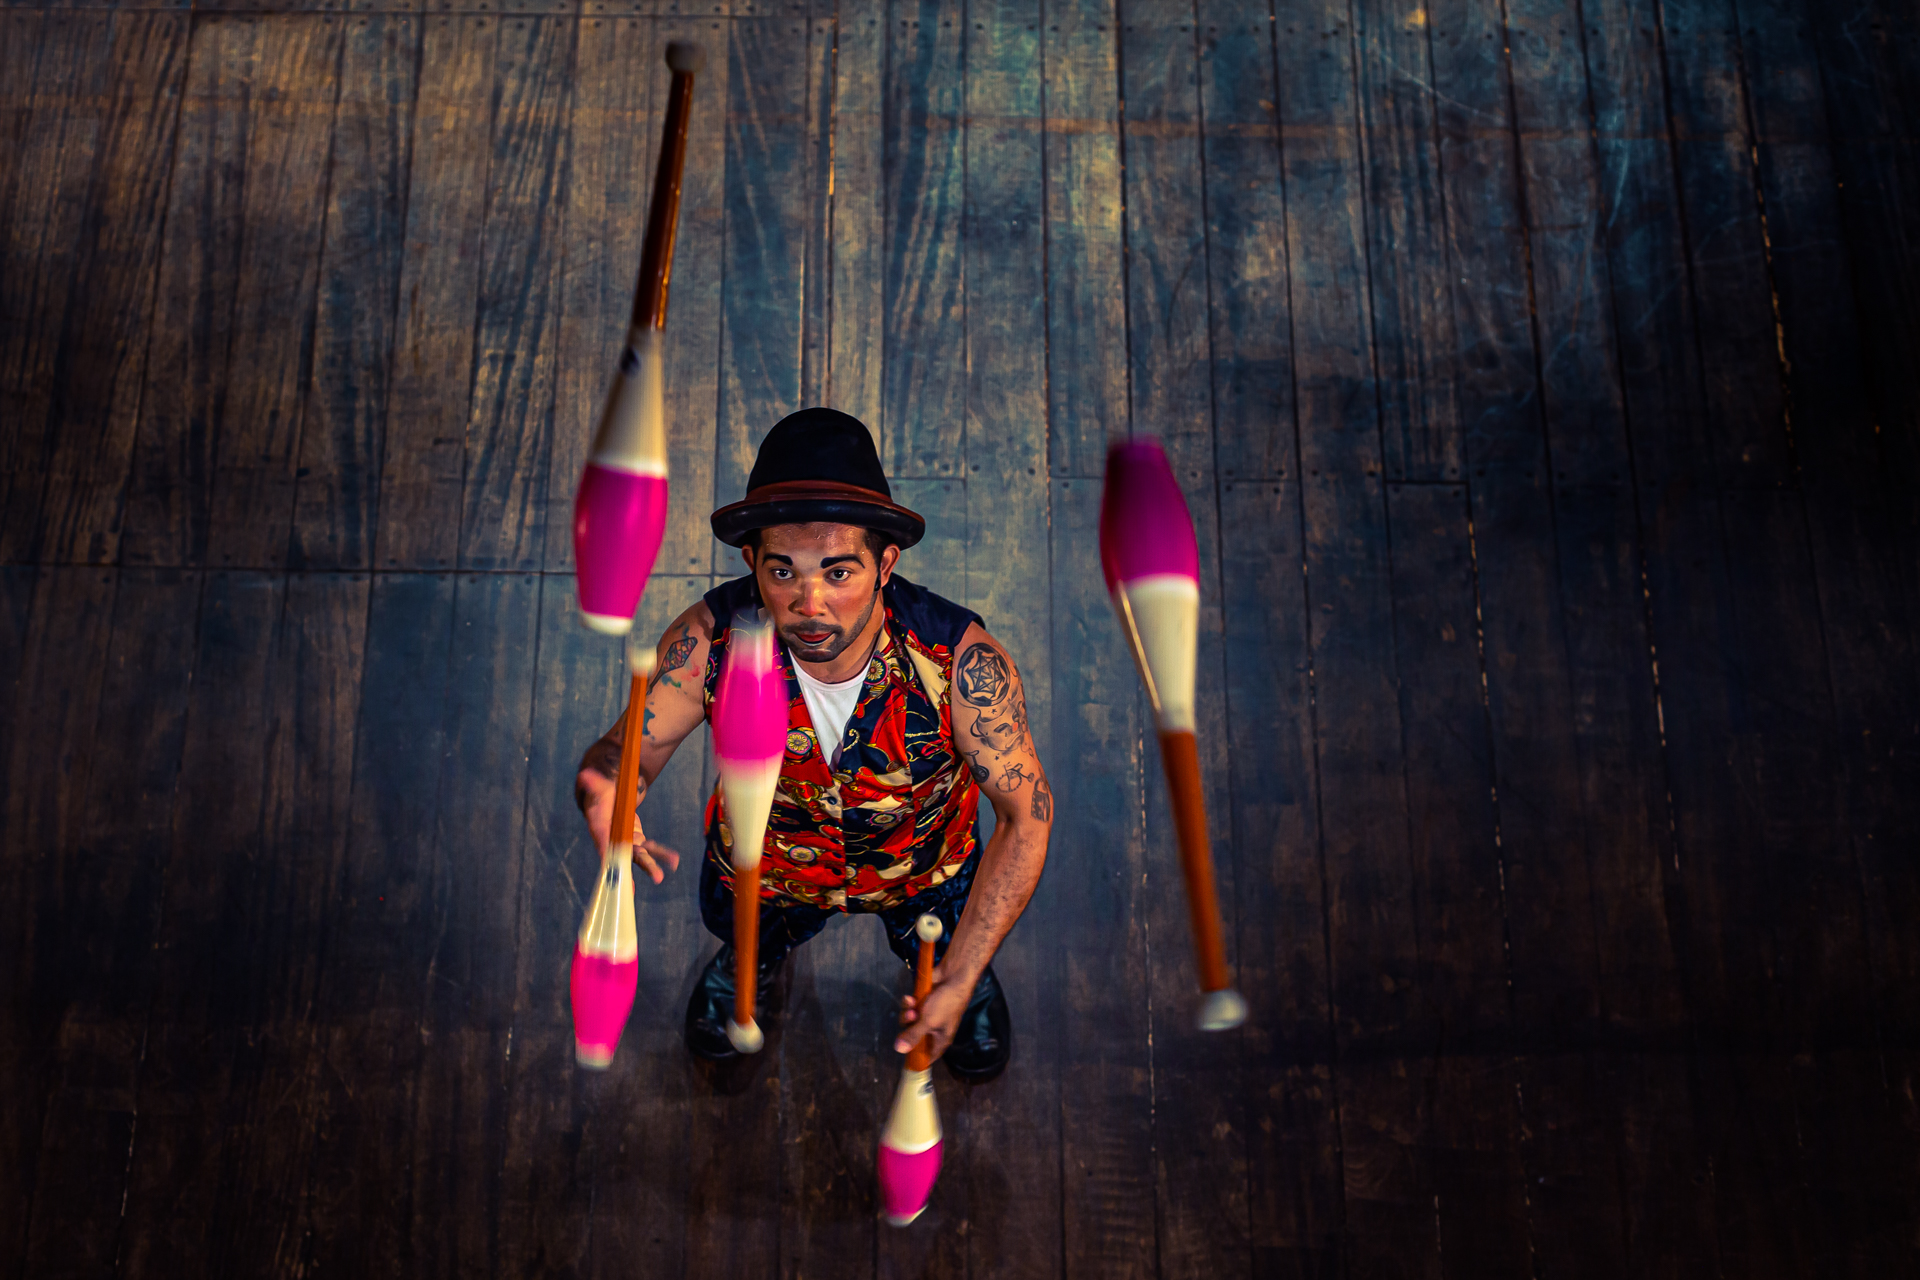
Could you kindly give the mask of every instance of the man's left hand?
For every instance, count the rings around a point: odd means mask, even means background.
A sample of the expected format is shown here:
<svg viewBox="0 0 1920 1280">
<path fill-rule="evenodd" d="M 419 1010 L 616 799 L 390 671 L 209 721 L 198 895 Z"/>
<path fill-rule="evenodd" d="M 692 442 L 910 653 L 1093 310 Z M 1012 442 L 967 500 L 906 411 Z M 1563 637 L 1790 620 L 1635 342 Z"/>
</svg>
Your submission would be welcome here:
<svg viewBox="0 0 1920 1280">
<path fill-rule="evenodd" d="M 933 984 L 922 1010 L 911 994 L 903 997 L 904 1021 L 908 1028 L 895 1040 L 895 1052 L 905 1054 L 924 1036 L 931 1035 L 931 1060 L 937 1060 L 951 1043 L 972 995 L 972 984 L 943 981 L 942 971 L 937 965 L 933 971 Z"/>
</svg>

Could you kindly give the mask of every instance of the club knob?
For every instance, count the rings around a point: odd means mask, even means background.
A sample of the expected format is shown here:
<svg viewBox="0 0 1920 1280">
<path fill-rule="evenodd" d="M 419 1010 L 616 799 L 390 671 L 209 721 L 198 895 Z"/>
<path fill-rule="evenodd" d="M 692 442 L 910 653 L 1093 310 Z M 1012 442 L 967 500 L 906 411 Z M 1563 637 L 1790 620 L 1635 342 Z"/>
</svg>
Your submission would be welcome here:
<svg viewBox="0 0 1920 1280">
<path fill-rule="evenodd" d="M 672 72 L 688 74 L 696 73 L 704 69 L 706 56 L 703 48 L 700 44 L 689 41 L 671 41 L 667 46 L 665 55 L 667 64 Z"/>
</svg>

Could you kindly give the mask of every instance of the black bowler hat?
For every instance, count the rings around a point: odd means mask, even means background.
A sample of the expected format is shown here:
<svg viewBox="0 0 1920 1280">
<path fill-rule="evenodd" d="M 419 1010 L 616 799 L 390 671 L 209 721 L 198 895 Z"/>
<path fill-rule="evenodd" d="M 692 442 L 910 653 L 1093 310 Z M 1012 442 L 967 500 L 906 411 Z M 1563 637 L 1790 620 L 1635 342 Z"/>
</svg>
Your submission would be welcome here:
<svg viewBox="0 0 1920 1280">
<path fill-rule="evenodd" d="M 817 407 L 799 410 L 776 423 L 761 443 L 744 499 L 716 510 L 710 518 L 714 535 L 729 546 L 743 546 L 753 531 L 780 524 L 824 522 L 854 525 L 882 531 L 904 549 L 914 546 L 925 534 L 925 519 L 894 502 L 869 431 L 857 418 L 835 410 Z"/>
</svg>

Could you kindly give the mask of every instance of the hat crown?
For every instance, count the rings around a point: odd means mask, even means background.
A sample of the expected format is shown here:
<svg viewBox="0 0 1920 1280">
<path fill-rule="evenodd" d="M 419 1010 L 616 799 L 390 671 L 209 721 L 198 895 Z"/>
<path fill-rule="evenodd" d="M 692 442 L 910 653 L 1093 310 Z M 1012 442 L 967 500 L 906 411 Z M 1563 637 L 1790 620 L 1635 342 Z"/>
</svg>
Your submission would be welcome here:
<svg viewBox="0 0 1920 1280">
<path fill-rule="evenodd" d="M 798 481 L 823 481 L 859 487 L 891 499 L 891 492 L 869 430 L 856 417 L 830 408 L 815 407 L 798 410 L 775 423 L 761 443 L 746 486 L 749 493 L 769 485 Z"/>
</svg>

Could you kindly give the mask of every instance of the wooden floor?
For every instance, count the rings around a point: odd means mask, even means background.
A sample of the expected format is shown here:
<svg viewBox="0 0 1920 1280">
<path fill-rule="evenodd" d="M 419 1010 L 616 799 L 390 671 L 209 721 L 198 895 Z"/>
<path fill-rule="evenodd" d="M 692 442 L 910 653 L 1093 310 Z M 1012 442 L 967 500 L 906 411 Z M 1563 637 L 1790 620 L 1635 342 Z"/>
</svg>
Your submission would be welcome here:
<svg viewBox="0 0 1920 1280">
<path fill-rule="evenodd" d="M 1895 0 L 1282 0 L 827 1 L 437 0 L 265 12 L 236 6 L 0 9 L 0 764 L 0 1276 L 252 1276 L 1895 1277 L 1920 1266 L 1920 16 Z M 704 517 L 740 492 L 756 441 L 780 414 L 828 402 L 874 426 L 899 497 L 932 521 L 902 571 L 980 610 L 1022 665 L 1060 816 L 1046 881 L 998 963 L 1017 1023 L 1014 1067 L 979 1089 L 939 1077 L 948 1159 L 928 1217 L 905 1232 L 875 1222 L 872 1153 L 898 1063 L 888 1046 L 895 967 L 870 920 L 838 924 L 790 965 L 767 1053 L 735 1073 L 696 1071 L 678 1042 L 685 993 L 709 951 L 686 871 L 644 897 L 641 995 L 612 1071 L 573 1067 L 564 974 L 594 855 L 569 798 L 573 761 L 617 709 L 618 652 L 573 617 L 567 514 L 635 275 L 671 37 L 705 43 L 670 320 L 673 521 L 644 615 L 656 627 L 734 568 Z M 1201 1035 L 1165 796 L 1136 679 L 1101 593 L 1094 533 L 1104 442 L 1132 432 L 1165 439 L 1200 525 L 1203 569 L 1202 738 L 1231 955 L 1254 1012 L 1241 1032 Z M 697 848 L 703 750 L 687 749 L 645 807 L 650 834 Z"/>
</svg>

